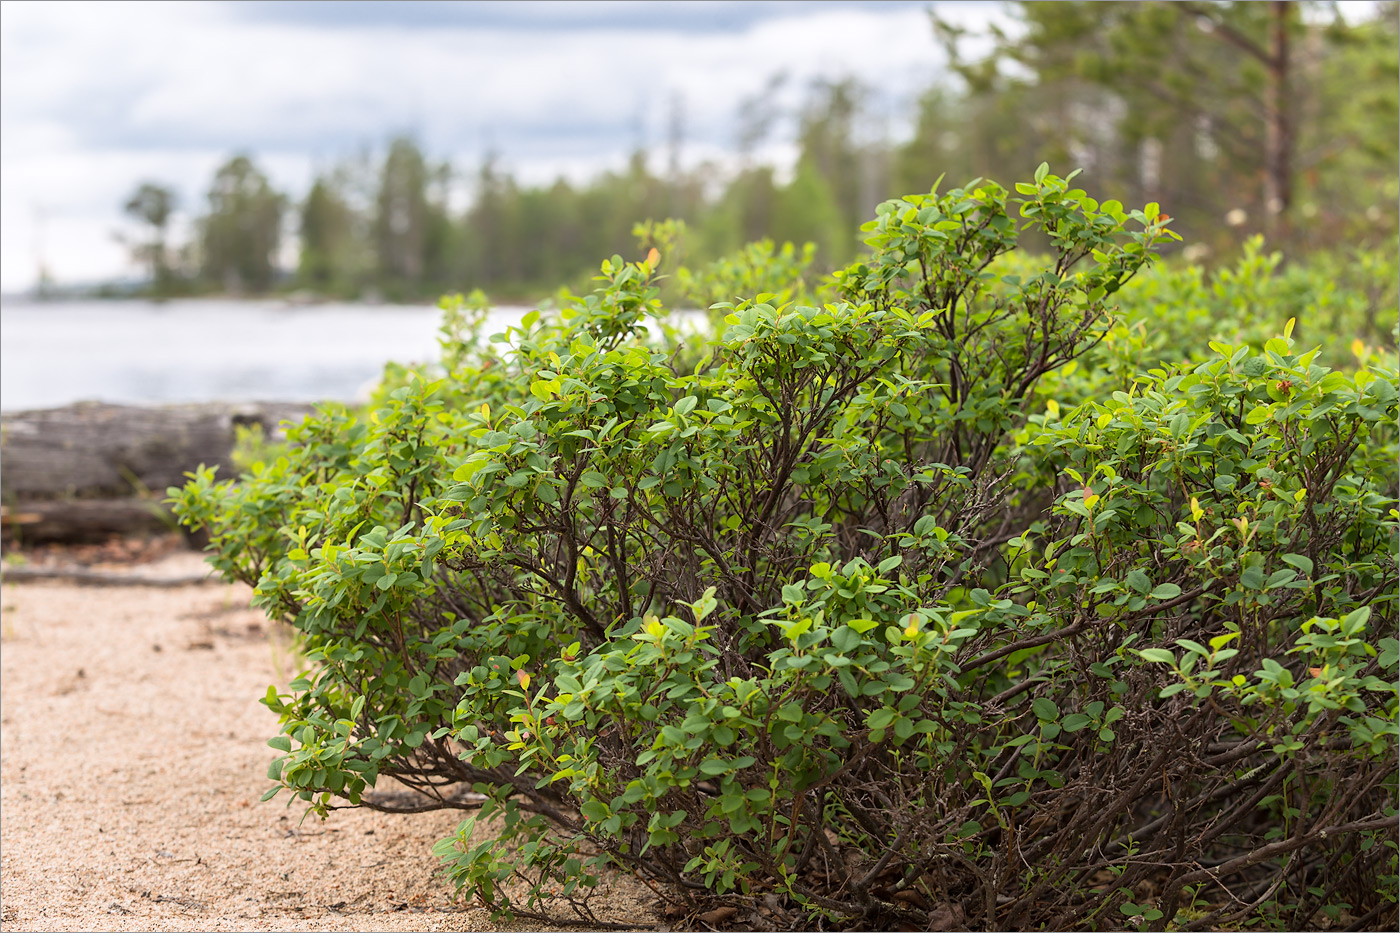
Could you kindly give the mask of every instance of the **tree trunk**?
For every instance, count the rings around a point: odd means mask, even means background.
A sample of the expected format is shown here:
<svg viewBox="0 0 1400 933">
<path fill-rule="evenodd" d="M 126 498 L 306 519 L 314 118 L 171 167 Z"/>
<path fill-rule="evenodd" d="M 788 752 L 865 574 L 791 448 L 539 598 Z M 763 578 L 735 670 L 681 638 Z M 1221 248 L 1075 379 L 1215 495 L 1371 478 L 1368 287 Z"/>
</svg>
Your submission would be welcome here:
<svg viewBox="0 0 1400 933">
<path fill-rule="evenodd" d="M 1266 124 L 1264 206 L 1267 229 L 1275 245 L 1280 245 L 1289 233 L 1287 226 L 1292 196 L 1292 163 L 1294 135 L 1290 109 L 1290 19 L 1295 13 L 1293 0 L 1273 0 L 1270 5 L 1270 56 L 1264 63 L 1270 76 L 1265 103 Z"/>
</svg>

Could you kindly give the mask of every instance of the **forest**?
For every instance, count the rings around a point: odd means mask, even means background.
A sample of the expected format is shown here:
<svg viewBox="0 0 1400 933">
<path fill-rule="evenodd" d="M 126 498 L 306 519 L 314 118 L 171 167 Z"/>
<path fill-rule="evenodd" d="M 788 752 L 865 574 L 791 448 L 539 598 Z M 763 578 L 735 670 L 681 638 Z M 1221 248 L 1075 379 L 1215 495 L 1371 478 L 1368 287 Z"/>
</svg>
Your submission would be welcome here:
<svg viewBox="0 0 1400 933">
<path fill-rule="evenodd" d="M 851 79 L 827 78 L 807 87 L 797 112 L 785 112 L 773 102 L 783 74 L 737 109 L 732 160 L 686 165 L 683 113 L 671 113 L 665 146 L 636 148 L 626 166 L 583 183 L 523 184 L 512 177 L 507 154 L 489 154 L 473 167 L 437 160 L 409 136 L 347 155 L 322 169 L 299 200 L 275 189 L 251 152 L 234 155 L 216 171 L 188 242 L 173 242 L 170 221 L 179 204 L 174 189 L 156 180 L 141 183 L 123 206 L 136 232 L 128 238 L 151 295 L 301 292 L 326 298 L 413 301 L 478 289 L 498 301 L 539 300 L 562 283 L 581 285 L 596 271 L 598 257 L 631 250 L 637 224 L 671 217 L 685 223 L 684 260 L 694 267 L 760 240 L 815 244 L 814 269 L 839 267 L 862 251 L 858 224 L 887 196 L 928 189 L 939 177 L 1013 179 L 1043 160 L 1062 170 L 1083 169 L 1094 185 L 1130 203 L 1160 202 L 1185 240 L 1185 259 L 1210 267 L 1233 260 L 1255 234 L 1288 257 L 1344 245 L 1363 248 L 1393 244 L 1397 229 L 1397 4 L 1381 2 L 1364 21 L 1347 22 L 1327 3 L 1034 3 L 1012 4 L 1020 29 L 981 38 L 989 53 L 970 57 L 968 37 L 930 13 L 931 56 L 941 43 L 951 65 L 946 76 L 923 93 L 901 139 L 870 109 L 871 89 Z M 766 165 L 755 156 L 762 144 L 788 133 L 798 155 L 791 166 Z M 299 257 L 293 269 L 278 265 L 290 243 Z M 471 192 L 465 209 L 453 209 L 453 191 Z"/>
</svg>

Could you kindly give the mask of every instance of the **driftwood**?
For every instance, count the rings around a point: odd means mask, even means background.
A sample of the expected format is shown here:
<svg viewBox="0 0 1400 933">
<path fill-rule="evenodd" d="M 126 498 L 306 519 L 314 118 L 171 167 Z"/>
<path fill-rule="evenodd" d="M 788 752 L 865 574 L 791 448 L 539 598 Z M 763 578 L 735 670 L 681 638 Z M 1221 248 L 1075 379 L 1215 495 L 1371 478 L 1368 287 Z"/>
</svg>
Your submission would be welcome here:
<svg viewBox="0 0 1400 933">
<path fill-rule="evenodd" d="M 167 487 L 184 484 L 185 473 L 201 465 L 220 465 L 222 475 L 229 475 L 237 426 L 259 424 L 268 438 L 280 437 L 282 421 L 299 420 L 311 406 L 279 403 L 246 405 L 212 404 L 148 407 L 82 403 L 64 408 L 0 414 L 0 496 L 4 503 L 2 522 L 5 538 L 29 543 L 99 541 L 114 535 L 166 530 L 176 527 L 167 507 L 161 504 Z"/>
<path fill-rule="evenodd" d="M 16 539 L 24 543 L 94 543 L 104 541 L 113 536 L 171 531 L 177 527 L 174 518 L 159 499 L 133 497 L 121 499 L 67 499 L 21 502 L 14 505 L 0 507 L 0 520 L 7 540 Z"/>
<path fill-rule="evenodd" d="M 174 588 L 222 582 L 221 578 L 212 573 L 202 574 L 188 574 L 171 577 L 155 577 L 129 573 L 118 573 L 88 570 L 84 568 L 46 568 L 22 566 L 0 567 L 0 579 L 7 582 L 56 581 L 86 586 Z"/>
</svg>

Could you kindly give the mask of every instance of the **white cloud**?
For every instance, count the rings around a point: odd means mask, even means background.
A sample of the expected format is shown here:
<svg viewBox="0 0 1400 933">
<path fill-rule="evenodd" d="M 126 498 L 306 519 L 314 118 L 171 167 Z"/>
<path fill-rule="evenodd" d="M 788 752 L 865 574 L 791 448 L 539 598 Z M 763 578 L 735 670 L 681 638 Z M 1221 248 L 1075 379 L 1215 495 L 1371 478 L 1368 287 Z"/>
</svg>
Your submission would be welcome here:
<svg viewBox="0 0 1400 933">
<path fill-rule="evenodd" d="M 300 196 L 316 159 L 323 162 L 398 132 L 413 132 L 431 154 L 469 168 L 490 147 L 530 182 L 562 173 L 577 179 L 620 164 L 639 141 L 658 147 L 664 142 L 666 109 L 674 94 L 684 100 L 690 154 L 721 153 L 732 145 L 736 107 L 778 71 L 790 75 L 784 98 L 794 104 L 812 77 L 853 75 L 873 87 L 884 112 L 896 113 L 936 76 L 939 56 L 922 6 L 780 6 L 740 28 L 689 33 L 659 28 L 490 29 L 450 23 L 431 29 L 366 24 L 327 28 L 321 7 L 305 22 L 216 3 L 5 3 L 0 18 L 0 226 L 0 289 L 31 287 L 35 276 L 36 210 L 47 218 L 44 253 L 54 275 L 68 281 L 125 274 L 130 264 L 109 233 L 121 223 L 120 202 L 147 177 L 175 184 L 187 208 L 195 209 L 217 163 L 235 150 L 251 150 L 283 189 Z M 996 12 L 988 5 L 955 4 L 948 14 L 983 21 Z M 616 21 L 618 10 L 605 4 L 599 10 Z M 704 10 L 693 6 L 681 12 L 693 18 Z"/>
</svg>

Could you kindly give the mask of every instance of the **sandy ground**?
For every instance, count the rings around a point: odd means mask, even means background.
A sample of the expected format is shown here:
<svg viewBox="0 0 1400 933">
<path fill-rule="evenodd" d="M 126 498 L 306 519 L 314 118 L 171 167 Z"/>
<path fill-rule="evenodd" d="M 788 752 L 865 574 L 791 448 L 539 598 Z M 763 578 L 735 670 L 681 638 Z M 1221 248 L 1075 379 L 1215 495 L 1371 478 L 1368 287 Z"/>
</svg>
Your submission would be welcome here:
<svg viewBox="0 0 1400 933">
<path fill-rule="evenodd" d="M 219 583 L 173 587 L 81 586 L 55 581 L 16 582 L 6 579 L 0 604 L 0 929 L 15 930 L 475 930 L 540 928 L 536 921 L 494 925 L 485 911 L 452 897 L 429 847 L 454 830 L 464 813 L 434 813 L 400 816 L 358 810 L 340 811 L 323 823 L 278 799 L 259 804 L 272 751 L 264 742 L 277 731 L 276 717 L 256 701 L 271 683 L 285 683 L 299 672 L 286 634 L 247 606 L 249 590 Z M 654 915 L 624 883 L 599 914 L 612 922 L 650 927 Z M 169 553 L 155 563 L 108 570 L 184 579 L 203 570 L 198 554 Z"/>
</svg>

